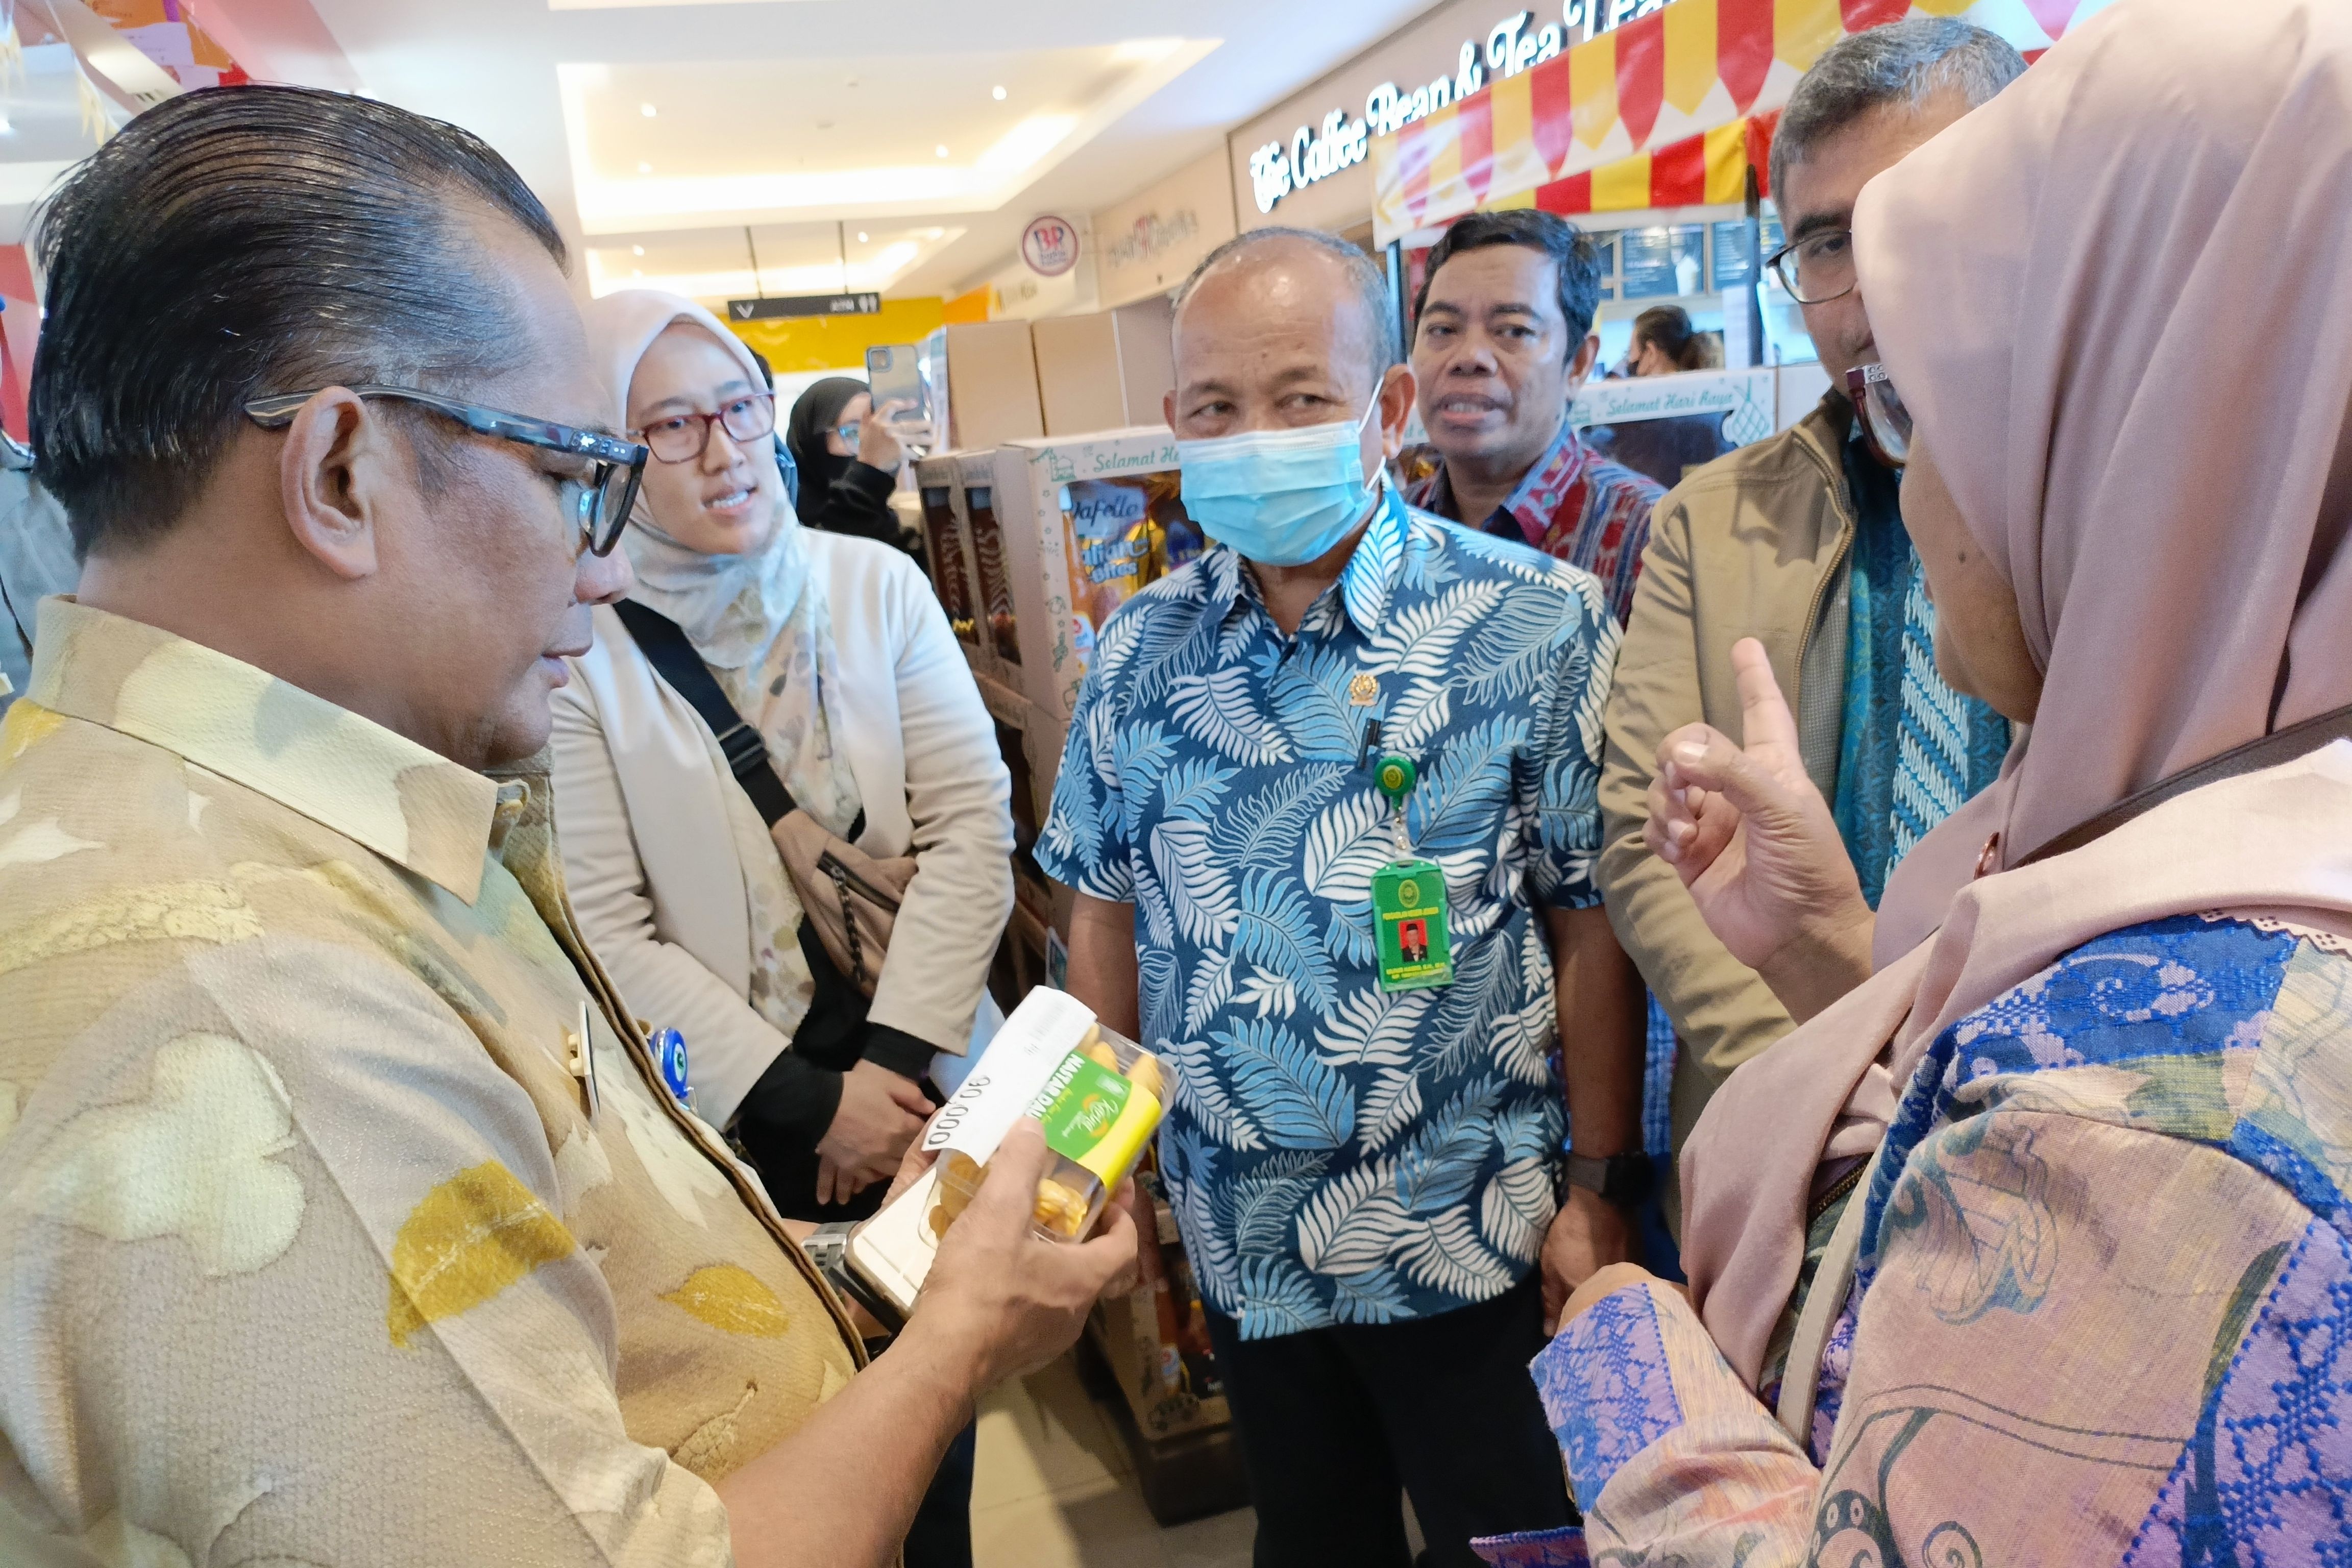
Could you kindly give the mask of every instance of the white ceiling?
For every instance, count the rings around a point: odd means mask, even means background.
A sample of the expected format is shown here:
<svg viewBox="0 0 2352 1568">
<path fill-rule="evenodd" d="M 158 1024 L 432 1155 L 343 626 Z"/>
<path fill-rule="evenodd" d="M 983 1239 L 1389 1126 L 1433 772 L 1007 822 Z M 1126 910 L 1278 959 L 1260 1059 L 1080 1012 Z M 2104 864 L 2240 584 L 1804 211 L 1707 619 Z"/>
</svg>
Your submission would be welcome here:
<svg viewBox="0 0 2352 1568">
<path fill-rule="evenodd" d="M 905 294 L 954 293 L 1010 261 L 1025 222 L 1045 211 L 1081 219 L 1222 144 L 1223 130 L 1263 110 L 1429 8 L 1431 0 L 1187 0 L 1182 5 L 1149 0 L 310 0 L 362 91 L 474 129 L 517 165 L 580 246 L 583 289 L 667 281 L 705 298 L 747 293 L 754 247 L 765 292 L 830 291 L 839 281 Z M 337 86 L 300 0 L 210 0 L 199 11 L 234 24 L 255 68 Z"/>
<path fill-rule="evenodd" d="M 967 232 L 960 224 L 908 224 L 904 220 L 850 220 L 674 231 L 652 231 L 591 237 L 579 254 L 583 278 L 593 296 L 631 287 L 658 286 L 701 300 L 894 289 L 897 283 Z"/>
</svg>

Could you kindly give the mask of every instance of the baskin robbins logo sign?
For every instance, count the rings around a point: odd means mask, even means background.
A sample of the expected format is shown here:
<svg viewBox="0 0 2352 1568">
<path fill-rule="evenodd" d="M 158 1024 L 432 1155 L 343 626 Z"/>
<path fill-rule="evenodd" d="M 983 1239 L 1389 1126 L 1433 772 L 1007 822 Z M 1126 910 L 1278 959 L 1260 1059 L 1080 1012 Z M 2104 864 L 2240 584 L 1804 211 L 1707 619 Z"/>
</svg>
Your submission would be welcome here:
<svg viewBox="0 0 2352 1568">
<path fill-rule="evenodd" d="M 1076 226 L 1060 216 L 1049 215 L 1035 218 L 1025 227 L 1020 247 L 1023 258 L 1031 270 L 1045 278 L 1056 278 L 1067 273 L 1077 264 L 1080 243 Z"/>
<path fill-rule="evenodd" d="M 1483 40 L 1466 39 L 1459 47 L 1455 71 L 1406 89 L 1389 80 L 1369 92 L 1362 118 L 1351 119 L 1343 108 L 1327 111 L 1318 129 L 1301 125 L 1287 142 L 1270 142 L 1253 152 L 1250 169 L 1254 197 L 1260 213 L 1269 213 L 1288 194 L 1328 178 L 1366 159 L 1371 136 L 1390 134 L 1483 89 L 1489 77 L 1508 78 L 1557 57 L 1570 45 L 1662 8 L 1667 0 L 1563 0 L 1561 21 L 1535 27 L 1533 11 L 1522 11 L 1496 23 Z"/>
</svg>

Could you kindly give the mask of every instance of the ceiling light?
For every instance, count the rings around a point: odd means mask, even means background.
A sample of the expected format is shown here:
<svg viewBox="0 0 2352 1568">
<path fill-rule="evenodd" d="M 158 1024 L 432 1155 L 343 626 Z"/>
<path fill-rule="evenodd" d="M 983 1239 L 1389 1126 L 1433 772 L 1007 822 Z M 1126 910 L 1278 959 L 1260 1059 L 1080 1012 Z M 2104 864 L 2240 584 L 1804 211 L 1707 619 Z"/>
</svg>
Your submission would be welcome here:
<svg viewBox="0 0 2352 1568">
<path fill-rule="evenodd" d="M 949 148 L 944 144 L 935 145 L 935 155 L 943 159 L 949 156 Z"/>
<path fill-rule="evenodd" d="M 1003 85 L 992 87 L 992 95 L 994 100 L 1001 101 L 1005 100 L 1007 96 L 1007 90 Z"/>
<path fill-rule="evenodd" d="M 13 124 L 4 115 L 0 115 L 0 134 L 5 134 L 12 133 L 14 129 Z"/>
<path fill-rule="evenodd" d="M 865 231 L 859 231 L 856 236 L 857 239 L 860 243 L 866 243 L 868 240 L 868 234 Z"/>
<path fill-rule="evenodd" d="M 636 166 L 638 174 L 652 174 L 652 166 L 649 162 L 640 161 Z"/>
<path fill-rule="evenodd" d="M 634 278 L 642 278 L 644 274 L 642 269 L 632 269 L 631 276 Z"/>
<path fill-rule="evenodd" d="M 644 117 L 650 118 L 656 117 L 657 113 L 656 106 L 650 102 L 643 102 L 640 106 L 640 112 Z"/>
<path fill-rule="evenodd" d="M 873 270 L 885 274 L 891 274 L 913 260 L 919 249 L 913 242 L 901 241 L 887 247 L 875 257 L 871 264 Z"/>
<path fill-rule="evenodd" d="M 642 258 L 646 253 L 645 248 L 642 245 L 635 245 L 632 247 L 633 255 Z"/>
</svg>

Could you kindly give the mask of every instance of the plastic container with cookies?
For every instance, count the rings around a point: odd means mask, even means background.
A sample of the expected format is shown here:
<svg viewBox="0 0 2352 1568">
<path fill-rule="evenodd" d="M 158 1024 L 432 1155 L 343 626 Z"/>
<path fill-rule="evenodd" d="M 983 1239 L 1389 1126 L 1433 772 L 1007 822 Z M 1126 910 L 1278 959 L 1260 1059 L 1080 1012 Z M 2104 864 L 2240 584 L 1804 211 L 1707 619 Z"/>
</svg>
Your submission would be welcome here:
<svg viewBox="0 0 2352 1568">
<path fill-rule="evenodd" d="M 1107 1200 L 1133 1170 L 1163 1114 L 1166 1086 L 1158 1058 L 1098 1024 L 1092 1025 L 1058 1066 L 1027 1110 L 1041 1123 L 1056 1164 L 1040 1182 L 1034 1214 L 1037 1233 L 1050 1239 L 1078 1242 L 1090 1235 Z M 951 1148 L 940 1157 L 936 1199 L 928 1220 L 935 1235 L 942 1237 L 979 1191 L 988 1173 L 987 1166 Z"/>
<path fill-rule="evenodd" d="M 850 1237 L 845 1258 L 870 1309 L 869 1290 L 900 1316 L 911 1310 L 941 1239 L 988 1179 L 990 1162 L 1007 1131 L 1024 1116 L 1040 1122 L 1055 1163 L 1039 1182 L 1032 1213 L 1037 1234 L 1056 1241 L 1078 1242 L 1092 1235 L 1110 1197 L 1133 1171 L 1161 1120 L 1171 1088 L 1162 1061 L 1097 1021 L 1089 1009 L 1064 993 L 1042 987 L 1032 992 L 1006 1021 L 962 1085 L 925 1130 L 924 1145 L 940 1155 L 932 1168 Z"/>
</svg>

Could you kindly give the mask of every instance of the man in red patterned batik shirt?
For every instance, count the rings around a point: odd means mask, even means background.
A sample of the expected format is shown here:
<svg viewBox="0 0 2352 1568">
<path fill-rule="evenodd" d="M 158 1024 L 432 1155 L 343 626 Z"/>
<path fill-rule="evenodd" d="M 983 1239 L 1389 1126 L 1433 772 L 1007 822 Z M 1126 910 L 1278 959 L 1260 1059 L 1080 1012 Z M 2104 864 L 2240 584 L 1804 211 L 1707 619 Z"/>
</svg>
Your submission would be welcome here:
<svg viewBox="0 0 2352 1568">
<path fill-rule="evenodd" d="M 1412 353 L 1422 420 L 1441 458 L 1434 471 L 1409 490 L 1411 504 L 1494 535 L 1518 541 L 1595 574 L 1622 627 L 1627 618 L 1659 483 L 1587 449 L 1568 420 L 1569 401 L 1594 366 L 1599 339 L 1590 331 L 1599 296 L 1599 261 L 1591 241 L 1575 226 L 1551 214 L 1523 208 L 1467 216 L 1455 223 L 1430 253 Z"/>
</svg>

